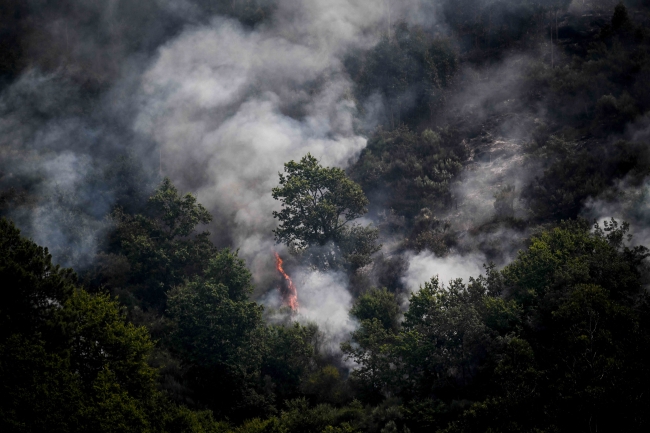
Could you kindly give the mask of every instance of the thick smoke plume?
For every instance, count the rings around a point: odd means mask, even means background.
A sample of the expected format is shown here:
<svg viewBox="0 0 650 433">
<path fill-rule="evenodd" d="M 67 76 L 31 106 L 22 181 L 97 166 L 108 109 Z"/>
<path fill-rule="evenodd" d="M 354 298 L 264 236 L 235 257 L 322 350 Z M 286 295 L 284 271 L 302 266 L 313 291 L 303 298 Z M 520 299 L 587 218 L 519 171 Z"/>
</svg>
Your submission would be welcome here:
<svg viewBox="0 0 650 433">
<path fill-rule="evenodd" d="M 235 246 L 251 267 L 261 295 L 275 278 L 273 262 L 272 211 L 278 208 L 270 193 L 285 162 L 311 153 L 325 166 L 346 167 L 366 145 L 365 131 L 360 129 L 352 80 L 346 74 L 342 61 L 352 50 L 372 48 L 400 20 L 431 28 L 437 18 L 428 1 L 286 1 L 268 2 L 265 19 L 249 26 L 228 15 L 236 11 L 219 3 L 186 0 L 146 1 L 136 4 L 116 1 L 104 5 L 71 0 L 57 8 L 47 5 L 15 3 L 18 11 L 38 18 L 24 26 L 27 36 L 17 33 L 26 41 L 21 76 L 0 93 L 0 135 L 6 154 L 2 166 L 3 181 L 18 185 L 35 184 L 39 199 L 33 203 L 22 203 L 11 214 L 28 236 L 51 247 L 57 262 L 80 269 L 91 262 L 108 226 L 105 217 L 115 205 L 127 206 L 119 200 L 120 178 L 109 167 L 118 154 L 144 167 L 145 178 L 128 180 L 147 194 L 162 175 L 170 177 L 180 190 L 194 192 L 215 217 L 211 230 L 218 244 Z M 299 283 L 302 320 L 316 321 L 332 338 L 332 351 L 354 326 L 348 316 L 352 298 L 341 275 L 304 272 L 294 277 Z M 30 150 L 29 157 L 11 155 L 10 149 Z"/>
<path fill-rule="evenodd" d="M 343 68 L 343 58 L 352 49 L 371 47 L 382 36 L 376 32 L 388 18 L 388 10 L 371 1 L 354 2 L 345 0 L 304 2 L 279 1 L 271 20 L 251 31 L 232 19 L 216 17 L 207 24 L 190 28 L 162 47 L 151 66 L 143 73 L 138 115 L 135 122 L 136 131 L 157 143 L 161 151 L 163 173 L 171 177 L 181 188 L 196 191 L 200 200 L 229 228 L 218 233 L 239 248 L 254 269 L 269 266 L 270 233 L 275 225 L 270 212 L 278 208 L 270 193 L 277 181 L 284 162 L 302 157 L 308 152 L 317 157 L 323 165 L 345 167 L 365 147 L 366 139 L 356 128 L 356 106 L 352 98 L 353 84 Z M 405 18 L 418 9 L 418 3 L 392 5 L 388 2 L 392 19 Z"/>
<path fill-rule="evenodd" d="M 55 6 L 44 2 L 9 2 L 21 19 L 9 31 L 21 40 L 21 59 L 0 86 L 0 178 L 5 186 L 30 185 L 37 193 L 34 202 L 19 202 L 10 214 L 29 237 L 52 248 L 56 262 L 79 269 L 90 263 L 108 226 L 104 218 L 116 206 L 136 206 L 121 199 L 129 164 L 139 166 L 142 174 L 126 181 L 147 195 L 163 174 L 184 192 L 194 192 L 215 217 L 210 229 L 217 244 L 237 247 L 254 274 L 258 296 L 273 304 L 275 272 L 272 211 L 279 207 L 270 195 L 285 162 L 311 153 L 325 166 L 348 167 L 365 147 L 369 129 L 377 125 L 385 109 L 376 93 L 365 101 L 354 100 L 354 83 L 345 70 L 344 59 L 351 53 L 372 48 L 400 22 L 417 25 L 438 34 L 446 34 L 442 2 L 420 0 L 282 0 L 261 2 L 264 18 L 242 18 L 239 2 L 192 0 L 157 0 L 94 2 L 66 0 Z M 457 206 L 442 217 L 455 221 L 459 231 L 495 221 L 494 195 L 504 186 L 514 186 L 513 217 L 527 215 L 517 199 L 523 185 L 535 174 L 535 167 L 523 164 L 521 148 L 536 119 L 544 119 L 544 107 L 524 107 L 519 101 L 524 89 L 523 70 L 535 55 L 547 56 L 545 45 L 530 55 L 507 55 L 494 66 L 480 69 L 468 68 L 459 73 L 461 86 L 450 90 L 446 111 L 439 120 L 457 123 L 472 141 L 473 162 L 453 188 Z M 450 256 L 441 259 L 428 252 L 402 254 L 410 264 L 402 280 L 411 291 L 437 273 L 442 281 L 479 274 L 484 263 L 493 259 L 468 247 L 478 241 L 501 245 L 500 264 L 513 256 L 525 234 L 503 228 L 462 238 Z M 292 276 L 298 287 L 301 319 L 315 321 L 338 342 L 356 325 L 347 315 L 353 299 L 341 275 L 298 270 Z M 602 200 L 591 204 L 599 216 L 608 214 Z M 124 160 L 113 167 L 117 155 Z"/>
</svg>

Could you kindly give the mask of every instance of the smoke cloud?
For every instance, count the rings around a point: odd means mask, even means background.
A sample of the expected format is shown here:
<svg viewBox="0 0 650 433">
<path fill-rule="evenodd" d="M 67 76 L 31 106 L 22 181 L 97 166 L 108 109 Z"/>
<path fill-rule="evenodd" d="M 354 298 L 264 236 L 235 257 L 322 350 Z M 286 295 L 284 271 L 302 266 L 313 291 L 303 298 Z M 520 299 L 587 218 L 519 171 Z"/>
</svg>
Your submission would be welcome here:
<svg viewBox="0 0 650 433">
<path fill-rule="evenodd" d="M 340 354 L 340 344 L 348 339 L 351 333 L 358 327 L 358 323 L 350 317 L 349 312 L 353 302 L 352 296 L 348 290 L 345 276 L 337 273 L 324 273 L 304 270 L 296 274 L 295 282 L 297 283 L 300 308 L 298 312 L 297 321 L 304 323 L 314 323 L 318 325 L 320 331 L 324 333 L 325 338 L 321 345 L 321 350 L 330 354 Z"/>
<path fill-rule="evenodd" d="M 422 285 L 433 277 L 438 276 L 440 282 L 446 284 L 451 281 L 460 278 L 467 282 L 470 277 L 475 277 L 483 273 L 483 264 L 487 262 L 484 256 L 477 254 L 472 254 L 464 256 L 456 255 L 445 257 L 437 257 L 432 253 L 428 251 L 424 251 L 418 254 L 410 254 L 407 256 L 408 268 L 403 278 L 403 282 L 407 289 L 413 292 L 418 291 Z"/>
<path fill-rule="evenodd" d="M 240 2 L 192 0 L 158 0 L 95 2 L 64 0 L 58 8 L 44 2 L 10 2 L 25 18 L 9 30 L 21 43 L 21 58 L 0 82 L 0 180 L 3 186 L 29 187 L 36 191 L 34 202 L 19 204 L 10 214 L 26 234 L 41 244 L 50 246 L 57 262 L 80 269 L 91 261 L 107 228 L 104 217 L 118 203 L 120 182 L 107 168 L 117 156 L 130 156 L 142 167 L 143 177 L 130 180 L 146 193 L 159 179 L 158 169 L 184 192 L 194 192 L 215 217 L 210 229 L 217 244 L 237 247 L 253 273 L 257 287 L 256 295 L 273 307 L 273 282 L 277 277 L 273 264 L 273 212 L 279 204 L 270 197 L 284 163 L 311 153 L 325 166 L 348 167 L 365 147 L 368 130 L 379 124 L 386 111 L 379 93 L 362 102 L 354 100 L 354 84 L 343 67 L 349 53 L 372 48 L 400 21 L 445 34 L 444 9 L 448 2 L 376 0 L 281 0 L 260 2 L 263 19 L 242 19 Z M 521 148 L 536 120 L 545 118 L 544 107 L 524 107 L 520 96 L 525 92 L 524 70 L 536 53 L 511 56 L 490 67 L 461 70 L 458 87 L 449 89 L 445 112 L 437 121 L 457 125 L 475 150 L 472 163 L 453 189 L 458 206 L 443 216 L 460 232 L 495 221 L 494 194 L 507 184 L 515 186 L 514 217 L 527 215 L 516 198 L 537 168 L 524 164 Z M 450 256 L 441 258 L 429 252 L 384 251 L 402 255 L 409 265 L 401 280 L 412 292 L 435 274 L 444 282 L 481 274 L 483 263 L 495 259 L 472 246 L 478 243 L 500 245 L 502 262 L 513 256 L 525 235 L 503 227 L 464 236 Z M 340 274 L 293 270 L 301 307 L 299 320 L 314 321 L 332 337 L 330 351 L 357 325 L 347 315 L 353 301 L 344 278 Z M 628 219 L 644 221 L 646 195 L 630 199 Z M 604 198 L 591 201 L 586 212 L 600 217 L 612 214 Z M 638 139 L 648 138 L 647 130 L 638 127 Z"/>
</svg>

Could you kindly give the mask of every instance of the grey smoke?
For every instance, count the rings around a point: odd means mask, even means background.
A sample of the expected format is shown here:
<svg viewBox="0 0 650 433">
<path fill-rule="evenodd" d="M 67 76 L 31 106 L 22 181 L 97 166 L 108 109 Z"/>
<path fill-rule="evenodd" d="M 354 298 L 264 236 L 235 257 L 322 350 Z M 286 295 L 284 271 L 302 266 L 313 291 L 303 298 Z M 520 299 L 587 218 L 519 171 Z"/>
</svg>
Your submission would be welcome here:
<svg viewBox="0 0 650 433">
<path fill-rule="evenodd" d="M 207 24 L 189 28 L 161 48 L 149 68 L 143 73 L 141 90 L 138 95 L 140 110 L 133 125 L 136 131 L 156 142 L 161 150 L 163 173 L 171 177 L 183 190 L 195 191 L 202 202 L 217 215 L 216 219 L 228 229 L 229 242 L 240 248 L 240 253 L 256 269 L 268 263 L 272 245 L 271 232 L 275 225 L 270 213 L 278 208 L 270 193 L 285 162 L 312 153 L 325 166 L 346 167 L 366 145 L 366 138 L 355 130 L 356 106 L 351 97 L 353 86 L 343 67 L 342 60 L 351 49 L 372 47 L 382 35 L 375 30 L 387 20 L 386 9 L 376 2 L 328 1 L 305 2 L 282 0 L 277 3 L 273 18 L 251 31 L 232 19 L 216 17 Z M 418 1 L 391 5 L 392 20 L 404 16 Z M 264 282 L 256 272 L 257 283 Z"/>
<path fill-rule="evenodd" d="M 618 181 L 610 188 L 598 197 L 592 197 L 587 200 L 582 211 L 581 216 L 593 222 L 598 222 L 602 228 L 604 222 L 613 218 L 620 222 L 625 221 L 630 223 L 630 232 L 633 236 L 631 245 L 650 245 L 650 228 L 647 223 L 650 219 L 650 179 L 645 179 L 639 186 L 628 177 Z"/>
<path fill-rule="evenodd" d="M 426 26 L 434 25 L 436 15 L 419 13 L 430 6 L 428 1 L 312 1 L 278 0 L 270 17 L 251 28 L 229 17 L 213 15 L 222 5 L 186 0 L 99 3 L 70 0 L 61 11 L 47 5 L 28 5 L 39 13 L 25 56 L 29 65 L 18 80 L 0 92 L 0 135 L 4 149 L 32 149 L 33 159 L 2 167 L 3 181 L 12 176 L 38 177 L 39 202 L 15 210 L 12 215 L 27 235 L 42 244 L 52 246 L 55 260 L 78 269 L 91 262 L 107 226 L 104 217 L 117 202 L 110 189 L 98 186 L 111 159 L 127 153 L 137 158 L 152 174 L 159 165 L 182 192 L 196 192 L 200 201 L 216 216 L 210 229 L 218 243 L 236 247 L 252 269 L 261 296 L 276 277 L 273 263 L 272 212 L 278 205 L 270 196 L 284 162 L 312 153 L 326 166 L 347 167 L 365 146 L 367 138 L 358 131 L 352 82 L 343 68 L 343 58 L 353 49 L 370 49 L 393 23 L 403 19 Z M 347 314 L 353 300 L 341 275 L 331 273 L 319 274 L 304 270 L 295 274 L 301 305 L 300 320 L 316 322 L 328 335 L 327 351 L 335 352 L 355 325 Z M 146 184 L 157 177 L 153 173 Z"/>
<path fill-rule="evenodd" d="M 419 0 L 277 0 L 269 18 L 253 26 L 214 13 L 227 3 L 192 0 L 156 0 L 96 2 L 68 0 L 65 10 L 33 1 L 28 4 L 40 14 L 25 50 L 27 66 L 21 77 L 0 92 L 0 140 L 7 155 L 2 155 L 0 178 L 37 179 L 40 201 L 20 207 L 12 215 L 27 234 L 39 243 L 55 247 L 55 260 L 79 268 L 92 259 L 106 227 L 102 219 L 117 201 L 111 190 L 97 186 L 103 167 L 117 155 L 131 154 L 152 173 L 145 184 L 155 181 L 158 164 L 182 192 L 193 191 L 215 216 L 211 229 L 217 243 L 233 245 L 246 260 L 255 277 L 258 295 L 270 305 L 278 305 L 272 281 L 277 278 L 273 263 L 272 211 L 279 205 L 270 196 L 284 162 L 312 153 L 326 166 L 347 167 L 366 145 L 365 131 L 373 129 L 383 115 L 382 99 L 377 93 L 365 101 L 353 101 L 353 83 L 343 67 L 343 58 L 354 50 L 372 48 L 389 29 L 389 25 L 402 20 L 444 33 L 438 2 Z M 494 216 L 493 195 L 499 187 L 512 182 L 518 192 L 535 170 L 522 167 L 520 144 L 529 138 L 524 133 L 535 119 L 544 117 L 543 107 L 523 107 L 516 101 L 523 88 L 522 74 L 531 57 L 511 56 L 492 68 L 463 71 L 460 88 L 451 90 L 448 120 L 479 124 L 495 118 L 498 136 L 486 137 L 486 143 L 498 142 L 505 152 L 481 157 L 454 188 L 461 206 L 446 216 L 460 222 L 461 229 L 488 221 Z M 330 351 L 338 350 L 338 342 L 356 326 L 347 313 L 353 300 L 341 275 L 296 269 L 295 279 L 301 305 L 300 320 L 315 322 L 331 336 Z M 436 274 L 442 281 L 479 275 L 488 257 L 475 251 L 458 251 L 443 259 L 426 252 L 404 254 L 410 265 L 402 280 L 411 291 Z M 487 242 L 503 244 L 509 258 L 521 244 L 522 234 L 504 228 L 480 236 Z M 601 215 L 610 213 L 599 200 L 589 205 Z M 30 150 L 28 159 L 13 156 L 10 149 Z M 643 204 L 635 210 L 639 222 L 646 216 Z M 365 107 L 366 117 L 358 119 L 357 103 Z M 467 237 L 460 246 L 473 244 L 477 239 Z M 516 216 L 526 211 L 518 206 Z"/>
</svg>

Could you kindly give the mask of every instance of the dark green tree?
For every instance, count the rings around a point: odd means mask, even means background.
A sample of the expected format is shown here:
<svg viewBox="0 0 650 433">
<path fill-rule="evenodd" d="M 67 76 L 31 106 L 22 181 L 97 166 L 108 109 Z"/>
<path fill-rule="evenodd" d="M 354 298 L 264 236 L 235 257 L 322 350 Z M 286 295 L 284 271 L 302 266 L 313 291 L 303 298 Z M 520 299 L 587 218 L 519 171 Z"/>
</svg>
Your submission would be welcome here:
<svg viewBox="0 0 650 433">
<path fill-rule="evenodd" d="M 414 126 L 424 119 L 430 119 L 443 105 L 446 95 L 446 89 L 452 83 L 458 69 L 458 59 L 452 43 L 448 39 L 434 38 L 420 28 L 401 23 L 396 26 L 393 38 L 384 37 L 370 51 L 352 54 L 346 61 L 347 70 L 357 84 L 356 89 L 357 98 L 363 100 L 379 94 L 387 108 L 382 124 L 390 130 L 403 123 Z"/>
<path fill-rule="evenodd" d="M 413 224 L 413 219 L 424 209 L 443 210 L 455 203 L 451 186 L 463 168 L 462 164 L 469 155 L 469 149 L 462 144 L 457 132 L 451 129 L 425 130 L 419 134 L 404 126 L 391 131 L 380 130 L 371 136 L 366 147 L 350 170 L 351 177 L 360 184 L 369 197 L 373 198 L 374 205 L 393 210 L 397 215 L 406 217 L 409 229 Z M 431 228 L 422 227 L 419 232 L 412 234 L 414 238 Z"/>
<path fill-rule="evenodd" d="M 261 372 L 263 378 L 269 378 L 272 382 L 277 404 L 301 396 L 303 382 L 313 367 L 316 354 L 314 346 L 314 341 L 317 336 L 318 328 L 314 325 L 303 326 L 296 323 L 290 325 L 276 325 L 268 327 L 265 339 L 266 352 L 264 356 Z"/>
<path fill-rule="evenodd" d="M 488 265 L 486 274 L 463 284 L 459 279 L 442 288 L 435 277 L 411 296 L 408 310 L 398 332 L 388 330 L 374 311 L 376 303 L 362 297 L 352 311 L 363 319 L 360 327 L 342 347 L 345 354 L 360 365 L 351 375 L 360 397 L 376 403 L 397 394 L 403 399 L 412 431 L 429 431 L 433 428 L 448 432 L 497 431 L 570 431 L 595 429 L 613 431 L 623 426 L 630 431 L 643 431 L 650 422 L 644 407 L 648 401 L 644 391 L 650 381 L 650 377 L 643 367 L 648 361 L 646 346 L 650 342 L 649 299 L 645 287 L 645 260 L 650 252 L 643 246 L 629 246 L 628 225 L 613 221 L 592 228 L 584 221 L 567 222 L 534 236 L 515 261 L 500 272 Z"/>
<path fill-rule="evenodd" d="M 372 289 L 358 298 L 350 311 L 351 315 L 361 321 L 376 319 L 381 323 L 384 328 L 388 330 L 397 331 L 399 327 L 400 309 L 394 294 L 384 288 L 382 289 Z"/>
<path fill-rule="evenodd" d="M 0 271 L 7 300 L 2 309 L 2 333 L 0 337 L 0 391 L 4 397 L 0 401 L 0 430 L 15 432 L 128 432 L 205 431 L 199 428 L 216 426 L 210 415 L 192 412 L 174 405 L 156 388 L 157 371 L 148 364 L 153 344 L 146 329 L 127 322 L 124 311 L 106 295 L 92 295 L 76 286 L 74 272 L 53 265 L 47 250 L 20 236 L 19 231 L 7 220 L 0 218 Z M 192 423 L 197 428 L 174 429 L 173 425 L 191 427 Z"/>
<path fill-rule="evenodd" d="M 71 269 L 63 269 L 53 264 L 48 250 L 20 236 L 20 231 L 5 218 L 0 218 L 0 279 L 3 283 L 3 301 L 0 306 L 0 337 L 5 338 L 17 333 L 31 334 L 43 332 L 43 328 L 51 320 L 53 313 L 73 294 L 76 276 Z"/>
<path fill-rule="evenodd" d="M 196 277 L 190 281 L 173 289 L 168 295 L 168 313 L 173 322 L 173 326 L 170 338 L 172 347 L 189 370 L 185 375 L 196 398 L 220 415 L 242 417 L 248 414 L 266 410 L 269 403 L 259 389 L 260 372 L 265 351 L 265 328 L 262 321 L 262 307 L 248 299 L 252 289 L 250 273 L 235 252 L 225 249 L 218 253 L 210 260 L 204 276 Z"/>
<path fill-rule="evenodd" d="M 392 391 L 399 380 L 399 374 L 393 367 L 395 363 L 399 336 L 389 329 L 385 328 L 381 321 L 376 318 L 361 321 L 361 326 L 351 334 L 351 339 L 341 345 L 342 350 L 346 357 L 359 365 L 351 374 L 350 378 L 352 385 L 357 391 L 357 396 L 368 403 L 378 404 Z"/>
<path fill-rule="evenodd" d="M 472 285 L 468 287 L 459 280 L 452 281 L 447 287 L 440 285 L 436 276 L 411 296 L 409 310 L 405 313 L 403 340 L 400 350 L 403 358 L 402 371 L 408 378 L 403 385 L 403 393 L 414 393 L 421 398 L 433 395 L 444 395 L 453 396 L 458 387 L 464 387 L 472 381 L 478 372 L 485 354 L 491 343 L 490 333 L 482 318 L 484 291 Z"/>
<path fill-rule="evenodd" d="M 171 288 L 182 283 L 187 279 L 202 274 L 215 250 L 211 242 L 207 231 L 196 233 L 197 225 L 211 222 L 211 215 L 196 199 L 192 194 L 181 195 L 169 179 L 165 178 L 155 192 L 149 199 L 146 211 L 142 214 L 130 215 L 119 209 L 112 214 L 112 218 L 116 225 L 115 230 L 111 237 L 108 252 L 100 255 L 93 283 L 96 286 L 101 286 L 119 295 L 125 304 L 162 314 L 165 310 L 166 294 Z M 111 287 L 111 283 L 118 283 L 117 287 Z"/>
<path fill-rule="evenodd" d="M 322 167 L 316 158 L 309 154 L 298 162 L 292 161 L 285 164 L 285 174 L 280 173 L 280 185 L 272 190 L 273 198 L 281 202 L 282 210 L 278 212 L 274 211 L 272 215 L 280 221 L 279 227 L 273 231 L 278 242 L 300 249 L 315 245 L 322 246 L 331 241 L 341 239 L 344 225 L 366 214 L 368 201 L 360 187 L 348 178 L 342 169 Z"/>
</svg>

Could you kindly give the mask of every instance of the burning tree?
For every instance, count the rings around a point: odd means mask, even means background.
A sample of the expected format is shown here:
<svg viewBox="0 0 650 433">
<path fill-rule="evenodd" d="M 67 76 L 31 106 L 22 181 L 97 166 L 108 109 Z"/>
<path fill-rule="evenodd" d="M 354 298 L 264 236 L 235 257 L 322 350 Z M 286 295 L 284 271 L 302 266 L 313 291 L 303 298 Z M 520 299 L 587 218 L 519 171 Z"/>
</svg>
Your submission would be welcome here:
<svg viewBox="0 0 650 433">
<path fill-rule="evenodd" d="M 283 278 L 285 284 L 280 290 L 284 303 L 290 307 L 293 312 L 297 311 L 299 305 L 297 295 L 297 290 L 291 278 L 285 271 L 283 267 L 283 261 L 277 252 L 274 252 L 275 257 L 276 261 L 276 268 Z"/>
</svg>

